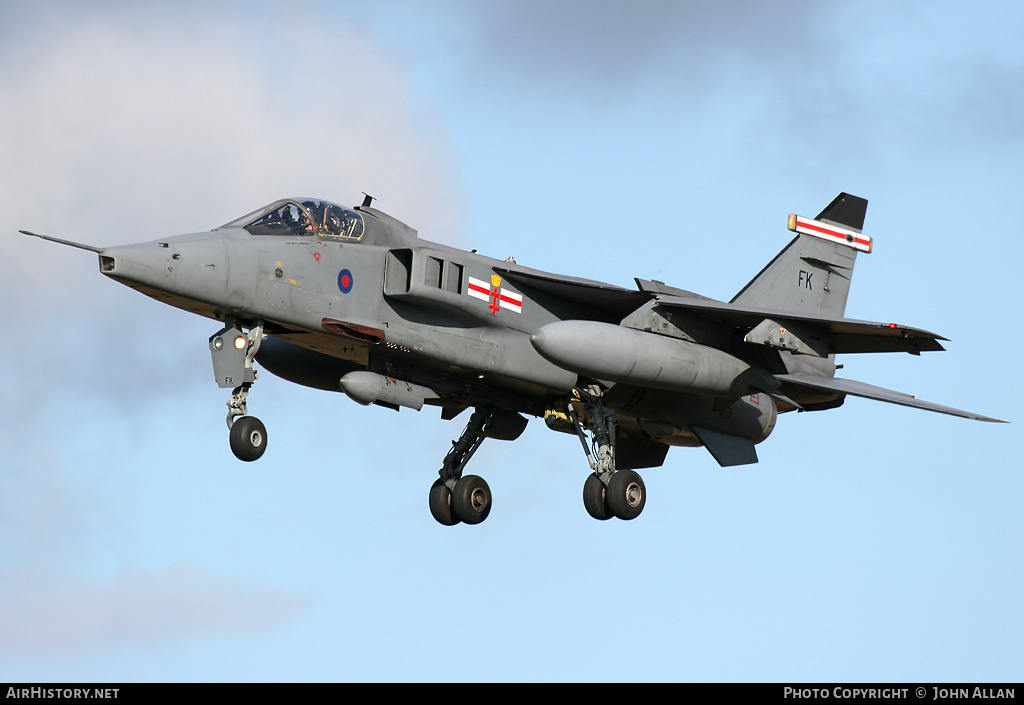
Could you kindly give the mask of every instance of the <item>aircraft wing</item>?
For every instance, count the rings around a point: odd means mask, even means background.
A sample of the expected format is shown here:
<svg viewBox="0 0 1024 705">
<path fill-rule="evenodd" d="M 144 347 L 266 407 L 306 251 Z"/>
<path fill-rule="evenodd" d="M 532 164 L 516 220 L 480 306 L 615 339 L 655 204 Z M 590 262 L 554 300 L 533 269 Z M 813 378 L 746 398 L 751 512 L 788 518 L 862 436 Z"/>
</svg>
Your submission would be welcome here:
<svg viewBox="0 0 1024 705">
<path fill-rule="evenodd" d="M 918 399 L 911 395 L 853 380 L 803 374 L 783 374 L 774 376 L 782 382 L 821 391 L 834 392 L 952 415 L 973 420 L 998 423 L 1006 423 L 1005 421 L 958 409 Z"/>
<path fill-rule="evenodd" d="M 607 312 L 617 319 L 621 319 L 643 304 L 648 296 L 641 292 L 586 279 L 556 275 L 519 266 L 514 267 L 493 267 L 494 271 L 519 285 L 564 301 L 580 306 Z"/>
<path fill-rule="evenodd" d="M 744 306 L 697 297 L 670 295 L 660 295 L 655 298 L 662 306 L 689 310 L 709 318 L 738 326 L 754 328 L 764 321 L 769 320 L 783 324 L 790 322 L 811 326 L 828 333 L 832 352 L 837 353 L 889 352 L 908 352 L 915 355 L 925 351 L 940 351 L 945 350 L 938 341 L 947 339 L 935 333 L 907 326 L 840 318 L 821 317 L 778 310 Z"/>
</svg>

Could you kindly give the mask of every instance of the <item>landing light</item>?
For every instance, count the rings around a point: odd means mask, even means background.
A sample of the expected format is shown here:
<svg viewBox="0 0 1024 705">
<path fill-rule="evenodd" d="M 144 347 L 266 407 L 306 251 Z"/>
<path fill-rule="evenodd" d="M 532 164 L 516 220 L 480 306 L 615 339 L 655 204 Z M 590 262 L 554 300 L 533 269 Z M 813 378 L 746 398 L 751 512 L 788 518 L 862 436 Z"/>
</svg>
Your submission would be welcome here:
<svg viewBox="0 0 1024 705">
<path fill-rule="evenodd" d="M 235 337 L 234 342 L 234 346 L 237 350 L 241 350 L 245 348 L 247 344 L 247 340 L 246 337 L 240 335 Z"/>
<path fill-rule="evenodd" d="M 224 342 L 222 337 L 218 336 L 213 340 L 213 346 L 215 350 L 222 350 Z"/>
</svg>

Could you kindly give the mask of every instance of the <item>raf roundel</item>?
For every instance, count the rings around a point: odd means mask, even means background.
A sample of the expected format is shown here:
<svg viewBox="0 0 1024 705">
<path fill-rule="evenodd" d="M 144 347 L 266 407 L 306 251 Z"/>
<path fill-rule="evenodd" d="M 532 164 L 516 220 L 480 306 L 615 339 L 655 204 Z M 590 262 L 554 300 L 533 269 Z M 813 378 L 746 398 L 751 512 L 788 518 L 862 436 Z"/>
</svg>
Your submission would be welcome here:
<svg viewBox="0 0 1024 705">
<path fill-rule="evenodd" d="M 353 286 L 353 274 L 347 269 L 342 269 L 338 276 L 338 286 L 340 291 L 346 294 L 350 292 Z"/>
</svg>

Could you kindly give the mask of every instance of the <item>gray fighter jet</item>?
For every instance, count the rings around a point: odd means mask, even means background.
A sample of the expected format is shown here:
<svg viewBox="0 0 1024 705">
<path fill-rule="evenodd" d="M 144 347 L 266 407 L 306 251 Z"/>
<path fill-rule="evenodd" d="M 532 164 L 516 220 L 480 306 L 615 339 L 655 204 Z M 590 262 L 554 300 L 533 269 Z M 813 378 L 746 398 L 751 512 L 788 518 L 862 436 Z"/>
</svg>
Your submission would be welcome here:
<svg viewBox="0 0 1024 705">
<path fill-rule="evenodd" d="M 232 452 L 244 462 L 259 459 L 268 445 L 265 426 L 247 411 L 248 394 L 257 376 L 254 360 L 275 374 L 301 385 L 344 393 L 360 404 L 399 408 L 439 407 L 443 418 L 452 419 L 472 407 L 466 428 L 449 450 L 429 494 L 430 512 L 441 524 L 481 523 L 491 510 L 491 493 L 484 479 L 463 472 L 484 438 L 516 440 L 531 416 L 542 417 L 549 428 L 579 437 L 591 469 L 583 488 L 584 508 L 596 519 L 635 519 L 645 507 L 646 489 L 636 469 L 661 466 L 671 446 L 704 446 L 722 467 L 758 462 L 755 446 L 770 435 L 781 412 L 836 409 L 851 395 L 984 421 L 995 419 L 920 400 L 910 395 L 835 376 L 837 353 L 941 351 L 940 335 L 894 323 L 876 323 L 843 318 L 857 253 L 870 253 L 873 241 L 862 233 L 867 200 L 841 193 L 814 219 L 790 215 L 791 242 L 727 304 L 655 281 L 636 279 L 636 290 L 540 271 L 420 239 L 414 229 L 375 208 L 369 196 L 354 209 L 307 197 L 279 200 L 211 231 L 104 249 L 41 235 L 37 237 L 98 253 L 101 273 L 157 300 L 223 322 L 209 341 L 216 383 L 232 391 L 227 418 Z"/>
</svg>

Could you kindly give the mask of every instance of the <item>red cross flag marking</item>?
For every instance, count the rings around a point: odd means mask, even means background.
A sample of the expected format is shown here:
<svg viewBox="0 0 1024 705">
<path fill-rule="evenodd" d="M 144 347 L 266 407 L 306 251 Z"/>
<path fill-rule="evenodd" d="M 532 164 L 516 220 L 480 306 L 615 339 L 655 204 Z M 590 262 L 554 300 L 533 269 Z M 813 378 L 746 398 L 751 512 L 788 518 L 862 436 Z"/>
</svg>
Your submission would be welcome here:
<svg viewBox="0 0 1024 705">
<path fill-rule="evenodd" d="M 467 292 L 469 296 L 486 301 L 491 312 L 496 315 L 501 307 L 517 313 L 522 313 L 523 300 L 521 295 L 496 285 L 492 286 L 487 282 L 468 276 L 468 287 Z"/>
</svg>

